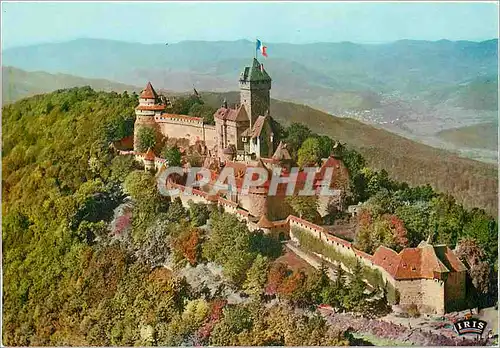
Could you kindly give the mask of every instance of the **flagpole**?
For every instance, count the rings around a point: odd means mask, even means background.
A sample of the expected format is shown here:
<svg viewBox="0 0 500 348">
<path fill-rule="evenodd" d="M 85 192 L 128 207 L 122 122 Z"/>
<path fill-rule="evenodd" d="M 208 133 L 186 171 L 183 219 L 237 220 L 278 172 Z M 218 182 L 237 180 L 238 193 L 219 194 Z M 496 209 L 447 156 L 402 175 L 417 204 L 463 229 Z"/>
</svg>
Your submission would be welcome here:
<svg viewBox="0 0 500 348">
<path fill-rule="evenodd" d="M 256 60 L 257 56 L 257 49 L 255 45 L 254 50 L 254 57 Z M 257 38 L 255 42 L 256 44 L 257 42 Z"/>
</svg>

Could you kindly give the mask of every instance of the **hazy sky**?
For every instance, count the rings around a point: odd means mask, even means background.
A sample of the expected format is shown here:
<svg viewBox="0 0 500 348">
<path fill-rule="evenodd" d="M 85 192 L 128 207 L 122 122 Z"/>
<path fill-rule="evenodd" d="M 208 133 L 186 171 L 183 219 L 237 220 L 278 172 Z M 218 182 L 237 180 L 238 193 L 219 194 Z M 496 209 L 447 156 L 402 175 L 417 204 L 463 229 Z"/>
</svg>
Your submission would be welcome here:
<svg viewBox="0 0 500 348">
<path fill-rule="evenodd" d="M 2 47 L 9 47 L 36 43 L 64 41 L 79 38 L 101 38 L 148 43 L 172 43 L 185 40 L 230 40 L 259 38 L 264 42 L 286 42 L 293 43 L 349 41 L 365 43 L 385 42 L 403 39 L 442 40 L 484 40 L 498 37 L 498 5 L 494 2 L 417 3 L 329 2 L 301 3 L 297 2 L 247 2 L 243 3 L 225 2 L 191 2 L 185 3 L 175 2 L 110 2 L 106 3 L 96 2 L 45 2 L 2 2 Z"/>
</svg>

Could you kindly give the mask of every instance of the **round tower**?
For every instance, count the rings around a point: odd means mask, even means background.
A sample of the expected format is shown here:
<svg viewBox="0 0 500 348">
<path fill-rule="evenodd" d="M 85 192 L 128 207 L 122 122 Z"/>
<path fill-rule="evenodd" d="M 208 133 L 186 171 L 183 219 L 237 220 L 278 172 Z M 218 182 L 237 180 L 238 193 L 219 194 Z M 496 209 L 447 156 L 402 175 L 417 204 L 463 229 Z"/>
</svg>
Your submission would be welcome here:
<svg viewBox="0 0 500 348">
<path fill-rule="evenodd" d="M 150 147 L 145 154 L 143 159 L 144 167 L 145 171 L 153 171 L 155 168 L 155 160 L 156 156 L 152 149 Z"/>
<path fill-rule="evenodd" d="M 248 210 L 251 215 L 258 217 L 265 215 L 267 216 L 269 207 L 268 204 L 269 179 L 264 184 L 257 186 L 253 186 L 249 187 L 248 196 L 249 202 L 249 206 Z M 263 168 L 267 170 L 268 174 L 267 178 L 269 178 L 271 174 L 268 168 L 267 169 L 262 160 L 258 160 L 255 167 Z"/>
<path fill-rule="evenodd" d="M 151 83 L 148 82 L 147 86 L 141 93 L 139 97 L 139 105 L 135 108 L 136 118 L 134 128 L 134 151 L 138 152 L 138 132 L 140 128 L 145 127 L 149 127 L 156 130 L 157 128 L 157 124 L 155 118 L 160 116 L 165 109 L 165 105 L 161 103 L 159 98 Z"/>
<path fill-rule="evenodd" d="M 249 206 L 248 210 L 251 215 L 258 217 L 262 216 L 267 215 L 268 211 L 268 202 L 267 200 L 268 192 L 267 188 L 263 186 L 257 187 L 250 187 L 248 194 L 249 202 Z"/>
</svg>

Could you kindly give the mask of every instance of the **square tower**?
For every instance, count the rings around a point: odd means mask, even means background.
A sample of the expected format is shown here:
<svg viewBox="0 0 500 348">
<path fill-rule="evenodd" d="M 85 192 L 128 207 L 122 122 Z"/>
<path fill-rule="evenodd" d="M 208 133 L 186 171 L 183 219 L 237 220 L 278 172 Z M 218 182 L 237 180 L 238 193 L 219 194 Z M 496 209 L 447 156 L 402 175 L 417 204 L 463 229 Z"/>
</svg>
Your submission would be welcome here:
<svg viewBox="0 0 500 348">
<path fill-rule="evenodd" d="M 264 69 L 263 65 L 255 58 L 253 59 L 252 67 L 245 67 L 239 78 L 240 94 L 240 103 L 244 106 L 250 121 L 250 128 L 252 128 L 257 118 L 264 115 L 269 114 L 270 108 L 270 100 L 271 78 Z"/>
</svg>

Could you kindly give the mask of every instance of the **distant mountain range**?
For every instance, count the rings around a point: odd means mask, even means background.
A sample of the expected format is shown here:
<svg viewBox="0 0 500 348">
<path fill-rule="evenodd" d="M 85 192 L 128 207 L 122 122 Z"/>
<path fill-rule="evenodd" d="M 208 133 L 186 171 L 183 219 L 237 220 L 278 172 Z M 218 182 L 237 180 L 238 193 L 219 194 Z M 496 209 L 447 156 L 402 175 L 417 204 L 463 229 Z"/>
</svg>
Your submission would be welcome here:
<svg viewBox="0 0 500 348">
<path fill-rule="evenodd" d="M 8 103 L 37 94 L 47 93 L 59 89 L 84 86 L 91 86 L 94 90 L 113 91 L 120 92 L 127 91 L 131 92 L 134 91 L 139 92 L 141 88 L 133 86 L 102 79 L 94 79 L 84 78 L 66 74 L 50 74 L 42 71 L 30 72 L 11 67 L 2 67 L 2 99 L 4 103 Z"/>
<path fill-rule="evenodd" d="M 322 89 L 336 92 L 355 91 L 361 92 L 414 94 L 426 92 L 430 89 L 445 88 L 473 80 L 479 76 L 496 77 L 498 72 L 497 61 L 498 40 L 479 42 L 459 41 L 455 42 L 443 40 L 435 42 L 402 40 L 390 44 L 366 45 L 349 43 L 281 44 L 269 44 L 269 58 L 261 60 L 272 74 L 276 93 L 294 93 L 298 89 L 311 89 L 321 93 Z M 234 88 L 234 82 L 242 68 L 255 55 L 254 43 L 246 40 L 227 42 L 186 41 L 176 44 L 144 44 L 95 39 L 81 39 L 62 43 L 35 45 L 8 49 L 3 52 L 4 64 L 31 71 L 38 70 L 55 73 L 64 73 L 94 78 L 104 78 L 140 86 L 148 79 L 164 88 L 175 90 L 184 90 L 194 85 L 205 90 Z"/>
<path fill-rule="evenodd" d="M 336 43 L 292 44 L 268 43 L 269 59 L 259 58 L 273 79 L 272 97 L 305 104 L 337 116 L 354 118 L 430 145 L 450 149 L 467 156 L 487 161 L 496 161 L 497 149 L 470 149 L 467 144 L 451 143 L 438 135 L 439 131 L 494 121 L 497 117 L 498 103 L 498 55 L 498 39 L 480 42 L 440 40 L 435 42 L 404 40 L 386 44 L 369 45 L 346 42 Z M 255 53 L 254 43 L 246 40 L 223 42 L 186 41 L 175 44 L 143 44 L 96 39 L 81 39 L 66 42 L 36 45 L 6 49 L 3 53 L 3 64 L 30 71 L 71 74 L 91 78 L 108 79 L 129 85 L 142 86 L 150 80 L 155 87 L 176 91 L 186 91 L 195 87 L 199 90 L 223 92 L 237 89 L 237 78 L 243 66 L 249 64 Z"/>
</svg>

